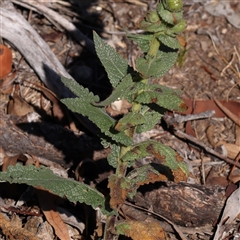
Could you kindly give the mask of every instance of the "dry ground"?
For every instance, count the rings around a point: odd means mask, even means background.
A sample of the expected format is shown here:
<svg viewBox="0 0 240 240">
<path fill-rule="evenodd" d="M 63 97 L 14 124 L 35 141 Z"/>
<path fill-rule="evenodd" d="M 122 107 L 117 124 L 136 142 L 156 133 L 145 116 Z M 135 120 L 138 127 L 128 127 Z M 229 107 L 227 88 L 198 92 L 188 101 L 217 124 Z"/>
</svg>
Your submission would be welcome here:
<svg viewBox="0 0 240 240">
<path fill-rule="evenodd" d="M 164 77 L 153 81 L 172 88 L 180 89 L 182 97 L 193 100 L 231 100 L 240 103 L 239 75 L 240 61 L 239 55 L 240 49 L 240 30 L 231 25 L 224 16 L 211 16 L 200 3 L 191 3 L 184 6 L 184 16 L 187 21 L 188 26 L 183 35 L 187 43 L 186 50 L 172 70 Z M 128 0 L 96 1 L 73 1 L 66 6 L 60 2 L 55 4 L 55 9 L 72 22 L 88 37 L 92 39 L 92 29 L 97 32 L 112 46 L 133 65 L 135 60 L 140 53 L 136 45 L 126 38 L 125 31 L 137 31 L 136 24 L 139 18 L 144 15 L 146 11 L 156 5 L 155 1 Z M 103 99 L 107 97 L 111 91 L 107 78 L 95 55 L 79 45 L 72 36 L 57 25 L 54 25 L 42 15 L 17 4 L 14 7 L 27 18 L 29 22 L 49 45 L 54 53 L 65 67 L 78 82 L 97 94 Z M 231 169 L 229 165 L 217 158 L 207 154 L 199 148 L 194 148 L 185 141 L 177 138 L 160 126 L 156 126 L 156 129 L 149 133 L 148 137 L 154 138 L 174 148 L 188 162 L 191 172 L 191 181 L 202 186 L 216 185 L 225 189 L 229 184 L 228 176 Z M 25 208 L 18 211 L 5 207 L 14 205 L 26 190 L 26 186 L 10 186 L 2 182 L 0 194 L 1 205 L 9 219 L 19 218 L 23 225 L 31 219 L 28 213 L 35 208 L 37 212 L 35 216 L 39 222 L 33 222 L 34 228 L 45 221 L 36 197 L 27 198 Z M 216 142 L 224 141 L 235 145 L 237 139 L 234 122 L 226 117 L 192 121 L 192 126 L 199 141 L 212 148 L 207 136 L 207 128 L 211 125 L 216 126 L 211 138 Z M 108 150 L 100 150 L 99 143 L 91 136 L 85 141 L 90 140 L 89 146 L 95 146 L 97 150 L 90 160 L 88 155 L 80 157 L 84 159 L 85 169 L 92 169 L 84 174 L 89 177 L 89 182 L 93 183 L 99 187 L 102 191 L 106 191 L 106 178 L 112 170 L 104 160 L 108 154 Z M 29 103 L 44 109 L 47 113 L 51 114 L 51 102 L 43 97 L 42 93 L 29 88 L 29 83 L 24 86 L 20 86 L 21 97 Z M 62 200 L 58 200 L 58 205 L 62 206 L 75 216 L 88 225 L 89 229 L 94 229 L 96 225 L 94 218 L 95 213 L 89 209 L 78 205 L 73 205 Z M 20 61 L 22 55 L 13 47 L 14 65 L 18 67 L 18 78 L 39 84 L 39 79 L 24 60 Z M 202 226 L 201 230 L 195 231 L 187 226 L 181 230 L 188 234 L 186 239 L 211 239 L 213 226 Z M 9 95 L 1 94 L 1 107 L 5 112 L 9 101 Z M 85 239 L 76 227 L 71 227 L 73 239 Z M 76 167 L 82 167 L 74 164 L 68 172 L 70 177 L 76 177 L 81 180 L 81 176 L 75 172 Z M 49 235 L 40 239 L 58 239 L 49 225 L 48 228 Z M 171 239 L 180 239 L 177 233 L 167 228 Z M 240 12 L 240 3 L 235 3 L 233 11 Z M 99 225 L 94 238 L 101 237 L 101 231 Z M 234 109 L 234 114 L 238 115 L 239 107 Z M 84 232 L 85 236 L 90 237 L 93 233 Z M 95 166 L 92 160 L 101 162 Z M 235 181 L 239 177 L 238 171 L 235 175 Z M 184 131 L 185 125 L 178 126 Z M 3 233 L 1 239 L 7 239 Z M 12 236 L 8 239 L 16 239 Z M 30 189 L 30 193 L 35 194 Z"/>
</svg>

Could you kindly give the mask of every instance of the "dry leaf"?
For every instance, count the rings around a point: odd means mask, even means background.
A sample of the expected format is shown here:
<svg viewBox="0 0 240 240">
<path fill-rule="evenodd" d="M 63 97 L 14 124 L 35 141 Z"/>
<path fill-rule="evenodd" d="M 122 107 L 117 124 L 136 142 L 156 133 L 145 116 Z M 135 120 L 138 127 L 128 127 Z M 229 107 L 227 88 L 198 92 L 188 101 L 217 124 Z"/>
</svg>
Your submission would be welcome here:
<svg viewBox="0 0 240 240">
<path fill-rule="evenodd" d="M 224 113 L 223 108 L 228 110 L 228 114 L 229 112 L 233 115 L 239 119 L 240 119 L 240 103 L 235 101 L 216 101 L 219 103 L 219 107 L 214 100 L 197 100 L 187 99 L 183 99 L 183 100 L 188 107 L 188 109 L 182 114 L 196 114 L 210 110 L 214 110 L 215 112 L 214 117 L 227 117 L 227 114 Z M 195 137 L 196 136 L 193 130 L 190 122 L 187 122 L 186 127 L 186 132 L 187 134 Z M 222 109 L 220 109 L 220 108 L 220 103 L 222 107 Z"/>
<path fill-rule="evenodd" d="M 13 73 L 4 78 L 5 79 L 0 80 L 0 92 L 4 94 L 11 94 L 13 89 L 15 78 L 17 74 L 17 72 L 13 72 Z"/>
<path fill-rule="evenodd" d="M 240 126 L 240 116 L 235 115 L 230 109 L 227 108 L 229 107 L 225 107 L 220 101 L 216 100 L 215 101 L 215 102 L 218 106 L 226 115 L 227 116 L 236 124 L 239 126 Z M 238 110 L 239 112 L 239 109 L 235 109 L 234 113 L 235 112 L 237 113 Z M 232 110 L 234 110 L 233 108 Z"/>
<path fill-rule="evenodd" d="M 225 147 L 224 148 L 225 151 L 226 149 L 227 157 L 231 159 L 235 159 L 238 155 L 240 152 L 240 146 L 233 144 L 227 143 L 224 141 L 219 141 L 217 144 L 217 146 Z"/>
<path fill-rule="evenodd" d="M 7 236 L 7 239 L 12 240 L 20 239 L 31 240 L 40 240 L 34 234 L 20 227 L 14 226 L 12 226 L 12 223 L 5 218 L 1 212 L 0 213 L 0 227 L 5 236 Z"/>
<path fill-rule="evenodd" d="M 239 209 L 240 203 L 240 188 L 239 188 L 233 192 L 227 200 L 221 219 L 218 225 L 217 224 L 217 229 L 215 233 L 214 238 L 213 240 L 219 240 L 224 239 L 228 236 L 229 232 L 230 229 L 228 229 L 230 225 L 237 217 L 240 212 L 240 207 Z"/>
<path fill-rule="evenodd" d="M 37 195 L 39 203 L 40 203 L 41 209 L 43 212 L 47 220 L 51 225 L 53 227 L 58 238 L 62 240 L 70 240 L 70 239 L 67 227 L 61 218 L 58 212 L 54 203 L 56 196 L 43 189 L 40 187 L 39 186 L 36 190 Z"/>
<path fill-rule="evenodd" d="M 16 115 L 21 117 L 31 112 L 34 112 L 34 108 L 30 105 L 22 98 L 18 95 L 19 94 L 14 93 L 11 100 L 10 100 L 8 104 L 8 108 L 7 110 L 8 114 Z"/>
<path fill-rule="evenodd" d="M 12 54 L 11 50 L 7 47 L 3 45 L 0 45 L 0 79 L 3 79 L 11 72 L 12 68 Z"/>
<path fill-rule="evenodd" d="M 10 166 L 15 166 L 20 155 L 19 153 L 18 155 L 10 156 L 5 155 L 4 160 L 3 159 L 2 171 L 6 171 L 9 165 Z"/>
<path fill-rule="evenodd" d="M 139 221 L 124 221 L 124 222 L 117 225 L 117 231 L 119 234 L 123 234 L 127 236 L 132 238 L 134 240 L 140 240 L 138 239 L 145 240 L 163 240 L 167 239 L 166 235 L 162 227 L 156 222 L 151 222 L 143 221 L 145 222 Z"/>
<path fill-rule="evenodd" d="M 235 130 L 235 134 L 236 138 L 235 143 L 237 146 L 240 146 L 240 126 L 236 125 Z"/>
<path fill-rule="evenodd" d="M 210 144 L 215 148 L 217 144 L 215 143 L 214 138 L 214 131 L 215 129 L 214 125 L 210 125 L 207 129 L 206 132 L 207 138 Z"/>
<path fill-rule="evenodd" d="M 110 188 L 110 205 L 113 209 L 117 209 L 117 207 L 123 204 L 126 198 L 128 193 L 126 189 L 123 188 L 122 184 L 124 181 L 124 179 L 122 178 L 120 178 L 115 175 L 111 175 L 109 178 L 108 188 Z"/>
<path fill-rule="evenodd" d="M 183 99 L 188 108 L 183 114 L 196 114 L 207 111 L 208 110 L 214 110 L 215 112 L 214 118 L 215 117 L 226 117 L 226 115 L 217 105 L 214 101 L 215 100 L 197 100 L 187 99 Z M 223 106 L 240 118 L 240 103 L 235 101 L 219 101 L 222 105 Z"/>
</svg>

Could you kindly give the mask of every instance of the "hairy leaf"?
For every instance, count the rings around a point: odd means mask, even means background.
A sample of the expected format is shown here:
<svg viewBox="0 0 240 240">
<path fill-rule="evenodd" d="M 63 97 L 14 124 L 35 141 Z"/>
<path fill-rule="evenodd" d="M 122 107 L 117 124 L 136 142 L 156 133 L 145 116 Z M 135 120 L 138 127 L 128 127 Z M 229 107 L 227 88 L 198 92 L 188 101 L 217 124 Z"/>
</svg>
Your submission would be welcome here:
<svg viewBox="0 0 240 240">
<path fill-rule="evenodd" d="M 148 109 L 145 113 L 141 113 L 144 115 L 145 121 L 142 125 L 138 125 L 136 128 L 136 133 L 140 133 L 148 131 L 154 128 L 155 125 L 160 122 L 160 120 L 162 117 L 164 115 L 159 112 L 153 111 L 155 110 L 150 110 L 148 106 L 144 106 L 141 108 L 145 108 Z"/>
<path fill-rule="evenodd" d="M 187 166 L 184 163 L 180 161 L 178 156 L 174 150 L 167 146 L 165 146 L 161 143 L 149 140 L 150 141 L 144 141 L 133 146 L 132 146 L 130 151 L 129 151 L 124 155 L 123 155 L 121 159 L 126 162 L 128 162 L 128 166 L 132 166 L 135 160 L 137 160 L 148 156 L 153 155 L 165 165 L 171 169 L 172 170 L 174 170 L 181 169 L 186 175 L 188 172 Z"/>
<path fill-rule="evenodd" d="M 164 32 L 166 30 L 166 26 L 164 23 L 163 25 L 161 21 L 158 21 L 154 23 L 149 22 L 143 19 L 138 25 L 138 27 L 142 29 L 147 32 L 155 33 L 160 32 Z"/>
<path fill-rule="evenodd" d="M 136 62 L 136 67 L 138 71 L 142 74 L 144 78 L 148 78 L 150 77 L 157 78 L 162 76 L 175 64 L 178 55 L 177 52 L 166 52 L 158 51 L 157 56 L 153 58 L 138 58 Z"/>
<path fill-rule="evenodd" d="M 94 32 L 94 41 L 97 54 L 107 73 L 110 81 L 113 87 L 116 87 L 123 78 L 127 75 L 129 68 L 127 61 L 118 54 L 115 50 L 115 49 L 110 46 L 98 36 L 96 32 Z"/>
<path fill-rule="evenodd" d="M 176 12 L 172 12 L 164 8 L 162 4 L 158 4 L 157 9 L 158 13 L 163 20 L 168 23 L 174 25 L 179 22 L 182 18 L 183 14 L 183 11 Z"/>
<path fill-rule="evenodd" d="M 132 145 L 132 140 L 127 135 L 122 132 L 117 132 L 113 127 L 115 120 L 105 113 L 104 110 L 93 105 L 81 98 L 71 98 L 69 99 L 65 99 L 61 100 L 71 111 L 79 113 L 87 117 L 94 123 L 98 126 L 101 132 L 110 137 L 115 141 L 124 145 Z"/>
<path fill-rule="evenodd" d="M 120 119 L 117 123 L 115 127 L 116 130 L 119 131 L 125 131 L 125 130 L 141 124 L 145 123 L 145 119 L 143 115 L 141 113 L 137 113 L 129 112 Z"/>
<path fill-rule="evenodd" d="M 127 34 L 127 37 L 135 42 L 136 42 L 143 52 L 148 52 L 150 47 L 150 43 L 153 36 L 152 34 Z"/>
<path fill-rule="evenodd" d="M 118 162 L 118 161 L 120 158 L 120 148 L 121 150 L 120 146 L 116 145 L 117 144 L 112 144 L 111 147 L 111 152 L 109 155 L 108 153 L 107 160 L 109 164 L 110 165 L 115 168 L 117 168 Z"/>
<path fill-rule="evenodd" d="M 99 106 L 105 106 L 109 105 L 115 101 L 118 100 L 125 98 L 128 94 L 133 84 L 132 78 L 130 74 L 127 74 L 113 91 L 111 95 L 106 99 L 103 101 L 99 103 L 94 103 L 94 105 Z"/>
<path fill-rule="evenodd" d="M 25 166 L 18 164 L 15 166 L 9 166 L 6 172 L 0 172 L 0 181 L 6 181 L 10 183 L 26 184 L 35 187 L 40 186 L 49 191 L 61 197 L 66 197 L 70 201 L 74 203 L 76 202 L 85 203 L 92 206 L 95 210 L 99 206 L 104 214 L 110 214 L 105 208 L 105 200 L 103 195 L 95 189 L 94 189 L 89 186 L 79 182 L 69 179 L 63 178 L 52 173 L 52 171 L 47 168 L 42 166 L 40 167 L 32 166 L 34 165 Z"/>
<path fill-rule="evenodd" d="M 129 92 L 128 93 L 127 97 L 126 95 L 126 100 L 131 103 L 134 101 L 136 96 L 139 91 L 143 91 L 148 89 L 148 85 L 141 82 L 134 82 L 134 83 Z"/>
<path fill-rule="evenodd" d="M 99 97 L 95 95 L 86 88 L 85 88 L 79 84 L 75 81 L 71 79 L 68 79 L 64 77 L 61 77 L 61 80 L 67 88 L 68 87 L 77 97 L 85 99 L 83 100 L 90 103 L 92 102 L 99 101 Z"/>
<path fill-rule="evenodd" d="M 136 98 L 136 101 L 140 103 L 147 104 L 153 103 L 159 105 L 159 106 L 169 110 L 183 111 L 187 108 L 181 99 L 176 93 L 177 92 L 173 90 L 164 86 L 158 85 L 152 85 L 149 90 L 144 91 L 139 94 Z"/>
<path fill-rule="evenodd" d="M 79 113 L 83 115 L 84 116 L 86 116 L 93 122 L 102 130 L 108 130 L 113 126 L 115 121 L 109 116 L 100 108 L 94 106 L 85 99 L 77 98 L 68 98 L 60 100 L 71 110 L 71 111 Z"/>
<path fill-rule="evenodd" d="M 182 47 L 177 38 L 175 37 L 170 36 L 163 34 L 159 35 L 158 36 L 159 41 L 163 43 L 165 45 L 173 49 L 178 49 Z"/>
</svg>

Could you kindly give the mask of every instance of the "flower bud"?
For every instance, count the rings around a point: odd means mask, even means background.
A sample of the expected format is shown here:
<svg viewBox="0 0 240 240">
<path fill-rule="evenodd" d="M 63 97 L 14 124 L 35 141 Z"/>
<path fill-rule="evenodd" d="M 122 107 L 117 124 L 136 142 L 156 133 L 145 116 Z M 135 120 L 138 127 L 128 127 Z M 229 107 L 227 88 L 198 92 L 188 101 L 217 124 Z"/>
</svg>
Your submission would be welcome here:
<svg viewBox="0 0 240 240">
<path fill-rule="evenodd" d="M 172 12 L 178 12 L 182 10 L 183 5 L 182 0 L 164 0 L 163 3 L 164 3 L 164 7 L 168 10 Z"/>
</svg>

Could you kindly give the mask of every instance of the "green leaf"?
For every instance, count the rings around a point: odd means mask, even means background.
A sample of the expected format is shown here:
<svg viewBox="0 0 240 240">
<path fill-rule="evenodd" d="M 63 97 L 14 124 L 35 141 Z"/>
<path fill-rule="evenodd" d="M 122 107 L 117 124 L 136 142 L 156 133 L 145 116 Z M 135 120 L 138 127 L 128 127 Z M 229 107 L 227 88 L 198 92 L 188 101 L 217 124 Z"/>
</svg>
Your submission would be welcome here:
<svg viewBox="0 0 240 240">
<path fill-rule="evenodd" d="M 94 105 L 99 106 L 105 106 L 109 105 L 115 101 L 118 100 L 120 100 L 126 97 L 130 91 L 130 90 L 133 85 L 133 83 L 132 78 L 130 74 L 127 74 L 113 91 L 111 95 L 108 98 L 103 101 L 99 103 L 94 103 Z"/>
<path fill-rule="evenodd" d="M 166 52 L 158 51 L 157 56 L 154 58 L 138 58 L 136 62 L 136 67 L 138 71 L 142 74 L 144 78 L 148 78 L 150 77 L 157 78 L 163 76 L 175 63 L 177 59 L 178 53 L 176 52 Z"/>
<path fill-rule="evenodd" d="M 139 24 L 139 28 L 143 29 L 144 31 L 153 33 L 164 32 L 166 29 L 166 25 L 164 24 L 160 21 L 153 23 L 147 21 L 143 19 Z"/>
<path fill-rule="evenodd" d="M 147 90 L 148 89 L 148 85 L 141 82 L 134 82 L 133 86 L 130 88 L 130 92 L 129 90 L 127 97 L 126 95 L 126 100 L 131 103 L 135 100 L 135 96 L 136 97 L 138 92 L 141 91 Z"/>
<path fill-rule="evenodd" d="M 159 105 L 159 106 L 169 110 L 183 111 L 185 109 L 185 105 L 182 100 L 177 94 L 176 91 L 173 90 L 164 86 L 158 85 L 150 85 L 150 89 L 142 92 L 136 97 L 136 101 L 140 103 L 147 104 L 153 103 Z"/>
<path fill-rule="evenodd" d="M 123 155 L 121 159 L 125 162 L 128 162 L 128 166 L 132 166 L 135 160 L 137 160 L 148 156 L 153 155 L 165 165 L 171 169 L 172 170 L 177 170 L 179 167 L 186 174 L 188 173 L 188 169 L 186 165 L 182 162 L 178 162 L 177 155 L 175 151 L 169 147 L 162 144 L 161 143 L 149 140 L 150 141 L 144 141 L 131 147 L 131 150 L 130 150 Z"/>
<path fill-rule="evenodd" d="M 162 119 L 163 114 L 160 113 L 150 109 L 148 106 L 142 106 L 142 108 L 141 112 L 143 115 L 145 119 L 145 123 L 141 124 L 143 125 L 138 125 L 136 128 L 136 133 L 140 133 L 148 131 L 154 128 L 155 125 L 160 122 L 161 117 Z"/>
<path fill-rule="evenodd" d="M 174 35 L 174 37 L 163 34 L 160 35 L 159 34 L 157 38 L 159 39 L 160 43 L 161 42 L 165 45 L 169 47 L 170 48 L 174 49 L 178 49 L 182 48 L 182 47 L 178 40 Z"/>
<path fill-rule="evenodd" d="M 90 205 L 95 209 L 99 206 L 103 214 L 111 214 L 105 208 L 105 200 L 104 196 L 100 192 L 85 184 L 69 179 L 63 178 L 52 173 L 52 171 L 47 168 L 42 166 L 38 167 L 32 165 L 24 166 L 18 164 L 15 166 L 9 166 L 6 172 L 0 172 L 0 181 L 6 181 L 12 183 L 25 184 L 36 187 L 40 186 L 49 191 L 61 197 L 66 197 L 70 201 L 74 203 L 78 202 L 83 203 Z"/>
<path fill-rule="evenodd" d="M 96 32 L 93 32 L 94 37 L 94 41 L 97 54 L 106 71 L 108 75 L 108 77 L 113 87 L 116 87 L 119 83 L 127 74 L 129 69 L 128 62 L 118 54 L 115 50 L 115 49 L 110 46 L 98 36 Z"/>
<path fill-rule="evenodd" d="M 114 125 L 115 121 L 100 108 L 94 106 L 85 99 L 77 98 L 67 98 L 61 100 L 71 111 L 79 113 L 83 115 L 84 116 L 86 116 L 93 122 L 102 130 L 108 130 Z"/>
<path fill-rule="evenodd" d="M 99 127 L 100 131 L 113 140 L 124 145 L 132 145 L 133 142 L 132 139 L 122 132 L 117 132 L 113 127 L 115 120 L 113 119 L 103 111 L 104 110 L 95 106 L 94 106 L 90 103 L 84 99 L 76 98 L 72 98 L 68 99 L 63 99 L 61 100 L 71 111 L 79 113 L 87 117 L 94 123 Z"/>
<path fill-rule="evenodd" d="M 143 52 L 148 52 L 150 47 L 150 43 L 153 36 L 152 34 L 148 34 L 144 33 L 146 34 L 127 34 L 127 37 L 135 42 L 136 42 Z"/>
<path fill-rule="evenodd" d="M 182 19 L 183 15 L 183 11 L 176 12 L 172 12 L 164 8 L 162 4 L 161 3 L 157 5 L 157 9 L 158 13 L 163 20 L 169 24 L 174 25 L 180 21 Z"/>
<path fill-rule="evenodd" d="M 99 101 L 99 97 L 95 95 L 86 88 L 85 88 L 79 84 L 75 81 L 71 79 L 67 79 L 67 78 L 61 76 L 61 80 L 64 84 L 67 87 L 77 96 L 80 98 L 82 98 L 86 101 L 90 102 Z"/>
<path fill-rule="evenodd" d="M 137 113 L 129 112 L 121 118 L 118 122 L 115 127 L 116 130 L 122 132 L 120 131 L 125 131 L 125 130 L 141 124 L 145 123 L 145 119 L 143 115 L 141 113 Z"/>
<path fill-rule="evenodd" d="M 108 153 L 107 160 L 109 164 L 110 165 L 115 168 L 117 168 L 118 164 L 118 160 L 120 159 L 120 150 L 121 150 L 120 146 L 116 145 L 117 144 L 112 144 L 111 147 L 111 152 L 109 155 Z"/>
</svg>

